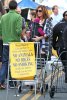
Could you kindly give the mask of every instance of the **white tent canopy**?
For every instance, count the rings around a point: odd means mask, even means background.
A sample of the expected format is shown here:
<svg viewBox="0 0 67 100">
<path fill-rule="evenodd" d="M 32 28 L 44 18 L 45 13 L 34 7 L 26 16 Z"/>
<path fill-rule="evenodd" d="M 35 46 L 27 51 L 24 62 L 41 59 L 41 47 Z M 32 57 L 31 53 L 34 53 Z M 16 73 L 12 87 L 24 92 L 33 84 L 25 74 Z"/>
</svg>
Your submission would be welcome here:
<svg viewBox="0 0 67 100">
<path fill-rule="evenodd" d="M 67 1 L 63 0 L 42 0 L 44 1 L 40 4 L 43 5 L 44 5 L 52 8 L 55 4 L 56 5 L 58 6 L 61 13 L 63 13 L 66 9 L 67 11 Z"/>
<path fill-rule="evenodd" d="M 18 3 L 23 0 L 16 0 L 17 4 Z"/>
<path fill-rule="evenodd" d="M 67 8 L 67 2 L 66 4 L 65 0 L 45 0 L 40 4 L 50 7 L 54 7 L 52 6 L 57 5 L 61 8 Z"/>
</svg>

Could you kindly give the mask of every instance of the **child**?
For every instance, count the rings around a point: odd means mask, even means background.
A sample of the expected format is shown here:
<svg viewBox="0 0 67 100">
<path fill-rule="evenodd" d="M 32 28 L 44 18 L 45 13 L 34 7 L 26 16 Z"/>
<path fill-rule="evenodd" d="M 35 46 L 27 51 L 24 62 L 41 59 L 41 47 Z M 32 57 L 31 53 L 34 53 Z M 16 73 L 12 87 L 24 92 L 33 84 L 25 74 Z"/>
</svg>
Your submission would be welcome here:
<svg viewBox="0 0 67 100">
<path fill-rule="evenodd" d="M 34 21 L 34 23 L 36 27 L 35 27 L 37 31 L 35 32 L 38 32 L 34 35 L 40 36 L 44 36 L 45 34 L 45 32 L 43 30 L 43 25 L 40 24 L 40 19 L 38 18 L 37 17 Z"/>
</svg>

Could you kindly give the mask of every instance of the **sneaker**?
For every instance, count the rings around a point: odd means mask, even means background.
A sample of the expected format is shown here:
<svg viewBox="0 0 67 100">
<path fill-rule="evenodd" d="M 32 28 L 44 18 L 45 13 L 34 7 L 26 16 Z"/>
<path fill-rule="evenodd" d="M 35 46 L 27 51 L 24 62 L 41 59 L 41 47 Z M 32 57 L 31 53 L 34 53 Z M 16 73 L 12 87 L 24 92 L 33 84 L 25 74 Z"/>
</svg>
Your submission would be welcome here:
<svg viewBox="0 0 67 100">
<path fill-rule="evenodd" d="M 30 88 L 31 92 L 33 89 L 33 85 L 31 85 Z"/>
<path fill-rule="evenodd" d="M 9 88 L 16 88 L 17 86 L 17 82 L 13 81 L 10 81 L 9 84 Z"/>
<path fill-rule="evenodd" d="M 65 72 L 65 70 L 66 69 L 62 68 L 62 71 Z"/>
<path fill-rule="evenodd" d="M 67 80 L 65 80 L 65 83 L 67 83 Z"/>
<path fill-rule="evenodd" d="M 5 85 L 0 84 L 0 89 L 6 89 Z"/>
</svg>

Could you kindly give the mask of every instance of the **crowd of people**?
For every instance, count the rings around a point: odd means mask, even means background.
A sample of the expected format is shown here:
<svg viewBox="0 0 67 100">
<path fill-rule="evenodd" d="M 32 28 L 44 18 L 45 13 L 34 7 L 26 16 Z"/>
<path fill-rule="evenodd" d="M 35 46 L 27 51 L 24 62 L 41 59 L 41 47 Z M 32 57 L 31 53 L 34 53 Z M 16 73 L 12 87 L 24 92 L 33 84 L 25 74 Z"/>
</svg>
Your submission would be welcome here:
<svg viewBox="0 0 67 100">
<path fill-rule="evenodd" d="M 59 9 L 57 5 L 54 5 L 52 9 L 53 12 L 51 16 L 50 14 L 49 16 L 48 11 L 46 8 L 46 6 L 40 5 L 35 9 L 37 10 L 32 10 L 30 14 L 31 16 L 31 20 L 29 21 L 27 26 L 26 27 L 25 17 L 24 19 L 21 15 L 21 10 L 18 6 L 16 1 L 13 0 L 9 2 L 9 10 L 6 14 L 3 8 L 3 6 L 0 0 L 0 44 L 3 44 L 0 48 L 2 52 L 1 55 L 2 65 L 0 69 L 0 88 L 5 88 L 4 84 L 5 80 L 7 77 L 8 69 L 9 53 L 9 43 L 12 42 L 40 42 L 40 52 L 42 56 L 43 54 L 42 58 L 43 57 L 46 59 L 48 55 L 48 60 L 51 60 L 52 50 L 52 46 L 56 51 L 57 49 L 58 57 L 59 55 L 62 51 L 67 50 L 66 39 L 63 43 L 63 41 L 65 39 L 65 37 L 66 35 L 63 36 L 64 38 L 64 39 L 62 38 L 62 34 L 64 33 L 65 34 L 67 30 L 67 26 L 66 28 L 67 22 L 67 11 L 64 12 L 63 15 L 60 13 L 58 9 Z M 67 82 L 67 72 L 66 67 L 64 67 L 66 75 L 65 73 L 65 82 Z M 67 60 L 67 58 L 65 59 L 65 54 L 63 58 L 63 56 L 61 56 L 61 60 L 66 60 Z M 65 64 L 63 63 L 64 66 L 66 66 Z"/>
</svg>

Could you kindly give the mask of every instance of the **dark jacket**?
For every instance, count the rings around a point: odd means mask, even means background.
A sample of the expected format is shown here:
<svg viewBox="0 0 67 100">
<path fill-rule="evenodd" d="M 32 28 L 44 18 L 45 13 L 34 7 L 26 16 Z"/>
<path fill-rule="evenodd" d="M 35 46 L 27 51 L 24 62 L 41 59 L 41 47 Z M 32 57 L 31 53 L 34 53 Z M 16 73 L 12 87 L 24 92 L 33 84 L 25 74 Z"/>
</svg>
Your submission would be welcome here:
<svg viewBox="0 0 67 100">
<path fill-rule="evenodd" d="M 54 26 L 53 31 L 53 47 L 56 51 L 58 48 L 64 48 L 64 44 L 63 37 L 64 30 L 67 25 L 67 21 L 64 19 L 61 20 L 61 21 Z"/>
<path fill-rule="evenodd" d="M 67 25 L 66 27 L 63 34 L 64 43 L 64 47 L 66 48 L 67 51 Z"/>
</svg>

